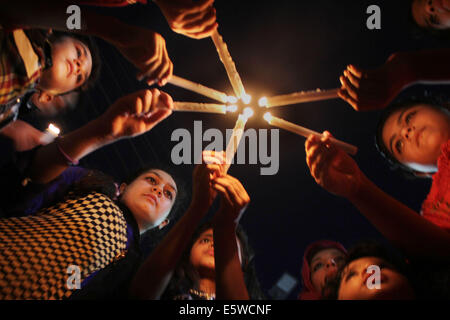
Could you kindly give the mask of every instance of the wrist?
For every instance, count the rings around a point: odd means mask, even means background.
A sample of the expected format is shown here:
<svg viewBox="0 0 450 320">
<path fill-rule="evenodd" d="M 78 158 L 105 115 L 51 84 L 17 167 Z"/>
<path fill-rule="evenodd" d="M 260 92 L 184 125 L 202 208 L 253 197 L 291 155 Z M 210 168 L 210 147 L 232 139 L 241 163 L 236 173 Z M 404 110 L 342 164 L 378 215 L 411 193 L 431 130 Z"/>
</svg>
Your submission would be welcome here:
<svg viewBox="0 0 450 320">
<path fill-rule="evenodd" d="M 361 200 L 368 191 L 372 182 L 361 172 L 358 178 L 353 191 L 347 198 L 350 202 L 355 203 L 356 203 Z"/>
</svg>

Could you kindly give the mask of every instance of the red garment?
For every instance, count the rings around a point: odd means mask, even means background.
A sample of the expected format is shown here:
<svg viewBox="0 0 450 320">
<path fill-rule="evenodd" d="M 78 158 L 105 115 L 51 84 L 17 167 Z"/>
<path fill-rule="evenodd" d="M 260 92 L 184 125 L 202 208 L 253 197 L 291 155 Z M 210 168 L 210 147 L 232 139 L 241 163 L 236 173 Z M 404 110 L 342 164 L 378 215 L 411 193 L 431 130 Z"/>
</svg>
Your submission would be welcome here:
<svg viewBox="0 0 450 320">
<path fill-rule="evenodd" d="M 303 264 L 301 273 L 302 277 L 303 287 L 298 297 L 299 300 L 321 300 L 321 293 L 316 292 L 311 281 L 310 272 L 310 268 L 308 258 L 311 258 L 311 254 L 314 253 L 314 254 L 321 250 L 326 249 L 334 248 L 341 251 L 347 255 L 347 251 L 343 245 L 337 242 L 326 240 L 321 240 L 313 243 L 308 246 L 305 251 L 303 258 Z"/>
<path fill-rule="evenodd" d="M 106 7 L 120 7 L 134 4 L 138 2 L 143 4 L 147 4 L 147 0 L 86 0 L 78 1 L 76 0 L 71 2 L 76 3 L 83 5 L 101 6 Z"/>
<path fill-rule="evenodd" d="M 429 193 L 422 205 L 422 209 L 421 213 L 424 218 L 449 232 L 450 232 L 450 139 L 441 147 L 441 154 L 438 159 L 438 171 L 433 176 L 433 182 Z"/>
</svg>

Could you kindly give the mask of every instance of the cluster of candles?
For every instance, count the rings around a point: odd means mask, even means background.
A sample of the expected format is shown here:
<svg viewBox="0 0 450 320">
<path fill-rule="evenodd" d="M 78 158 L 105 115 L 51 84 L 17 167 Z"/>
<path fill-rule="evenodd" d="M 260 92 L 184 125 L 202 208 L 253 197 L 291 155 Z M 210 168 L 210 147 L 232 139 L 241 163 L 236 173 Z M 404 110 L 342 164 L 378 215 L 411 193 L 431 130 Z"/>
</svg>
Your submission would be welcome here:
<svg viewBox="0 0 450 320">
<path fill-rule="evenodd" d="M 200 94 L 220 102 L 220 104 L 187 102 L 174 102 L 174 111 L 181 111 L 211 113 L 225 114 L 228 112 L 236 112 L 238 108 L 236 104 L 240 99 L 247 106 L 251 101 L 251 96 L 246 93 L 244 86 L 226 45 L 216 28 L 211 37 L 217 50 L 219 57 L 224 66 L 233 89 L 235 96 L 230 96 L 222 92 L 182 78 L 178 76 L 173 75 L 169 83 Z M 338 98 L 338 89 L 324 90 L 318 89 L 313 91 L 299 92 L 289 94 L 270 97 L 263 97 L 259 99 L 258 104 L 260 108 L 269 108 L 287 105 Z M 252 108 L 246 107 L 241 114 L 239 114 L 229 142 L 226 149 L 226 172 L 230 168 L 231 161 L 236 153 L 246 125 L 247 121 L 254 113 Z M 264 119 L 271 125 L 294 133 L 306 137 L 312 134 L 322 138 L 322 134 L 271 115 L 271 112 L 264 113 Z M 332 144 L 346 152 L 353 155 L 357 153 L 357 148 L 354 146 L 334 138 L 329 138 Z"/>
</svg>

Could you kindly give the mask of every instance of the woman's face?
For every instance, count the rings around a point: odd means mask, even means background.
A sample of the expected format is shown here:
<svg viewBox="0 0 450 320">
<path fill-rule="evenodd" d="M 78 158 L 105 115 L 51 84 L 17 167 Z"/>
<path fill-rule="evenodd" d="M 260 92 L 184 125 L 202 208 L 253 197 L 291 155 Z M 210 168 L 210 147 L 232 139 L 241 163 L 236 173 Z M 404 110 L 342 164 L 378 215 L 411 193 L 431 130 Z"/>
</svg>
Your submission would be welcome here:
<svg viewBox="0 0 450 320">
<path fill-rule="evenodd" d="M 89 48 L 82 42 L 72 37 L 64 37 L 52 45 L 52 67 L 43 71 L 39 83 L 39 88 L 53 95 L 69 92 L 79 87 L 86 82 L 90 75 L 92 67 L 92 59 Z"/>
<path fill-rule="evenodd" d="M 339 269 L 344 265 L 345 259 L 345 254 L 341 251 L 337 249 L 332 248 L 328 249 L 324 249 L 316 253 L 312 258 L 310 264 L 310 273 L 311 281 L 315 290 L 320 293 L 324 287 L 327 281 L 336 276 Z"/>
<path fill-rule="evenodd" d="M 154 169 L 146 172 L 135 179 L 130 185 L 126 186 L 122 195 L 121 200 L 132 212 L 140 229 L 141 233 L 147 230 L 157 226 L 166 219 L 175 201 L 177 193 L 176 185 L 172 177 L 167 173 L 161 170 Z"/>
<path fill-rule="evenodd" d="M 202 233 L 200 235 L 194 243 L 191 249 L 190 256 L 190 262 L 195 269 L 201 273 L 202 273 L 202 270 L 214 271 L 215 267 L 214 250 L 213 229 L 211 228 L 206 230 Z M 238 238 L 236 236 L 236 243 L 237 241 L 239 259 L 242 264 L 242 246 Z"/>
<path fill-rule="evenodd" d="M 389 116 L 384 125 L 382 135 L 383 142 L 391 154 L 400 162 L 417 171 L 424 172 L 432 172 L 437 170 L 437 160 L 441 152 L 441 147 L 450 137 L 450 118 L 449 114 L 425 104 L 419 104 L 412 107 L 401 109 L 396 111 Z"/>
<path fill-rule="evenodd" d="M 413 18 L 419 27 L 430 29 L 435 29 L 439 30 L 450 29 L 450 0 L 413 0 L 411 9 Z"/>
<path fill-rule="evenodd" d="M 407 278 L 393 268 L 392 266 L 382 259 L 375 257 L 364 257 L 353 261 L 343 269 L 341 279 L 338 295 L 338 300 L 373 300 L 382 299 L 386 300 L 409 299 L 414 299 L 414 292 Z M 372 279 L 373 271 L 369 269 L 367 273 L 368 268 L 373 265 L 380 267 L 380 289 L 374 288 Z"/>
</svg>

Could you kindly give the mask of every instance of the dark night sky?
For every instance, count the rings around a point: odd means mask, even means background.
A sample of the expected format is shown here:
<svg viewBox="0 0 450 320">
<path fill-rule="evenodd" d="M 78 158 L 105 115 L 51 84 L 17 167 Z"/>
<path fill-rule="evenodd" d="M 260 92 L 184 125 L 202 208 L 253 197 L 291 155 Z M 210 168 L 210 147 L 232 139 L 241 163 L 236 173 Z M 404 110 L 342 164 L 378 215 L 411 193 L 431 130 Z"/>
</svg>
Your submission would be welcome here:
<svg viewBox="0 0 450 320">
<path fill-rule="evenodd" d="M 269 2 L 234 0 L 217 0 L 215 4 L 219 25 L 219 30 L 228 46 L 246 89 L 256 100 L 262 95 L 284 94 L 303 90 L 335 88 L 339 86 L 338 78 L 349 63 L 368 68 L 382 64 L 392 52 L 444 46 L 434 39 L 413 40 L 407 22 L 408 6 L 400 0 L 342 1 L 321 0 L 309 1 L 278 0 Z M 263 287 L 267 292 L 285 271 L 299 278 L 303 250 L 311 242 L 321 239 L 338 240 L 348 247 L 360 239 L 384 239 L 347 201 L 329 194 L 318 186 L 311 177 L 305 161 L 304 138 L 281 130 L 280 135 L 280 171 L 274 176 L 259 176 L 260 165 L 233 165 L 229 173 L 241 180 L 253 201 L 241 221 L 256 253 L 256 266 Z M 418 211 L 430 185 L 430 181 L 409 181 L 391 171 L 376 150 L 374 143 L 374 132 L 379 112 L 357 113 L 341 99 L 275 108 L 273 114 L 318 131 L 329 130 L 338 138 L 358 146 L 359 151 L 355 158 L 360 167 L 374 182 L 388 193 Z M 84 165 L 99 168 L 121 179 L 144 163 L 154 160 L 170 163 L 170 151 L 176 143 L 169 140 L 176 128 L 185 128 L 193 132 L 193 120 L 202 120 L 203 129 L 217 128 L 223 131 L 234 126 L 236 115 L 211 115 L 176 113 L 148 133 L 133 140 L 122 141 L 94 153 L 83 161 Z M 101 9 L 100 12 L 117 16 L 129 23 L 151 28 L 161 33 L 166 40 L 168 51 L 174 64 L 174 74 L 232 94 L 232 89 L 211 39 L 195 40 L 172 33 L 155 4 L 132 6 L 120 9 Z M 99 45 L 102 51 L 103 69 L 99 84 L 87 94 L 82 106 L 58 123 L 66 133 L 99 114 L 118 97 L 143 88 L 143 84 L 135 80 L 135 69 L 112 47 L 99 39 Z M 171 94 L 174 100 L 185 101 L 215 102 L 207 98 L 167 84 L 163 90 Z M 382 17 L 382 29 L 371 31 L 366 28 L 366 8 L 372 4 L 380 5 Z M 265 121 L 255 115 L 248 123 L 247 128 L 269 128 Z M 190 184 L 193 165 L 185 165 L 180 168 L 186 183 Z M 423 92 L 424 87 L 415 86 L 407 92 Z M 433 87 L 434 92 L 444 92 L 447 87 Z M 299 286 L 290 297 L 295 298 Z"/>
</svg>

